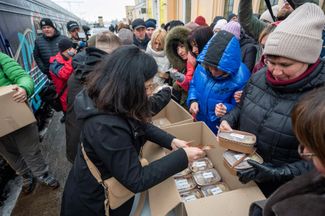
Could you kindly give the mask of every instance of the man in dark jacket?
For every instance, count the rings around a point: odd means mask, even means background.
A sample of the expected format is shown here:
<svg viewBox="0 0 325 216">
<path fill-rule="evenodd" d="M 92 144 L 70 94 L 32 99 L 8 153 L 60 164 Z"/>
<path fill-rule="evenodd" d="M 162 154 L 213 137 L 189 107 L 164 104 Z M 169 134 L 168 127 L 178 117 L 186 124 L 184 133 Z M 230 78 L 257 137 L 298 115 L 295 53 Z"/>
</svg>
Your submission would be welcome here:
<svg viewBox="0 0 325 216">
<path fill-rule="evenodd" d="M 133 36 L 133 44 L 140 48 L 140 49 L 145 51 L 147 47 L 147 45 L 150 40 L 146 33 L 146 25 L 143 19 L 136 19 L 132 22 Z"/>
<path fill-rule="evenodd" d="M 86 35 L 85 34 L 80 32 L 80 28 L 79 24 L 75 21 L 69 21 L 66 26 L 69 33 L 71 37 L 71 41 L 76 45 L 74 46 L 77 50 L 77 52 L 79 52 L 83 50 L 87 45 L 86 39 Z"/>
<path fill-rule="evenodd" d="M 58 43 L 60 40 L 67 37 L 60 34 L 60 32 L 55 28 L 53 23 L 51 19 L 47 18 L 43 18 L 40 22 L 40 25 L 42 29 L 42 35 L 38 37 L 35 41 L 35 45 L 33 53 L 34 57 L 35 60 L 39 68 L 42 72 L 43 73 L 47 75 L 49 79 L 51 79 L 49 73 L 49 60 L 51 56 L 54 56 L 59 52 Z"/>
</svg>

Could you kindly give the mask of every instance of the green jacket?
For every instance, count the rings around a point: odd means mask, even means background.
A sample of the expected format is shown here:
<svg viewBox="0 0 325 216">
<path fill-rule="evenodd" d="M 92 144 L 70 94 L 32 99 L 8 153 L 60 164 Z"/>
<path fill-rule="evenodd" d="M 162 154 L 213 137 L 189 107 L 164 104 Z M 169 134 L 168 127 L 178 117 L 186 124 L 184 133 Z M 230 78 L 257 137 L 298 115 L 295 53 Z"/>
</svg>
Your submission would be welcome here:
<svg viewBox="0 0 325 216">
<path fill-rule="evenodd" d="M 19 85 L 18 86 L 25 89 L 28 96 L 32 95 L 34 91 L 34 83 L 32 79 L 29 74 L 27 74 L 25 70 L 13 59 L 11 58 L 7 55 L 1 52 L 0 53 L 0 86 L 5 86 L 13 84 Z"/>
<path fill-rule="evenodd" d="M 257 42 L 260 34 L 266 26 L 267 24 L 253 16 L 252 4 L 252 0 L 240 0 L 239 7 L 238 15 L 241 26 L 242 26 L 246 33 L 253 37 Z M 304 3 L 309 2 L 313 3 L 318 4 L 319 0 L 296 0 L 292 2 L 294 3 L 296 8 L 298 7 Z"/>
</svg>

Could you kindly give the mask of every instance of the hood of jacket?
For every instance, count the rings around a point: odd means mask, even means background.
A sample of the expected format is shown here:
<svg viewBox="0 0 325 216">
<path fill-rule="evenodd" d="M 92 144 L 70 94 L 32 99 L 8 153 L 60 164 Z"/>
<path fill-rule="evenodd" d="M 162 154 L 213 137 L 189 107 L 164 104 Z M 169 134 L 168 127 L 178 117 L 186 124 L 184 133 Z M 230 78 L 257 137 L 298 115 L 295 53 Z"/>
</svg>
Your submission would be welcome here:
<svg viewBox="0 0 325 216">
<path fill-rule="evenodd" d="M 172 66 L 180 71 L 184 70 L 186 66 L 186 61 L 182 60 L 178 55 L 176 50 L 172 47 L 176 47 L 179 42 L 183 43 L 187 50 L 189 50 L 189 48 L 187 42 L 187 38 L 190 31 L 188 28 L 181 26 L 176 26 L 178 27 L 174 27 L 170 32 L 169 31 L 166 37 L 165 51 L 168 59 Z"/>
<path fill-rule="evenodd" d="M 146 53 L 148 53 L 148 54 L 153 56 L 154 57 L 164 57 L 166 55 L 164 50 L 160 51 L 156 51 L 153 49 L 151 43 L 152 45 L 152 41 L 150 40 L 147 46 Z"/>
<path fill-rule="evenodd" d="M 95 106 L 92 100 L 88 95 L 86 90 L 84 89 L 78 94 L 77 95 L 74 102 L 74 110 L 76 114 L 77 119 L 82 120 L 84 120 L 92 116 L 102 114 L 102 112 L 99 112 L 97 108 Z"/>
<path fill-rule="evenodd" d="M 109 54 L 104 51 L 94 47 L 87 47 L 85 50 L 77 54 L 73 59 L 73 65 L 75 77 L 77 80 L 84 81 L 86 77 L 90 72 L 94 70 L 95 66 L 100 62 L 101 62 L 104 57 Z"/>
<path fill-rule="evenodd" d="M 197 58 L 197 61 L 203 64 L 209 65 L 218 69 L 232 76 L 236 75 L 240 66 L 241 62 L 241 51 L 239 42 L 234 35 L 228 32 L 224 31 L 220 31 L 211 38 L 205 46 L 202 51 Z"/>
</svg>

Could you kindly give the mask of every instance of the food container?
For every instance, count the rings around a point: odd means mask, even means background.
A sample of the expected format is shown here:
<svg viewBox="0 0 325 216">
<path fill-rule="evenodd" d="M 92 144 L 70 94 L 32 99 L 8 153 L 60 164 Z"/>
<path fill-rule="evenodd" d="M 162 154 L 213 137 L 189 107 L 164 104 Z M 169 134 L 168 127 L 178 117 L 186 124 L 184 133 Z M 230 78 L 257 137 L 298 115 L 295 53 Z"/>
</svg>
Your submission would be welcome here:
<svg viewBox="0 0 325 216">
<path fill-rule="evenodd" d="M 188 168 L 187 168 L 182 171 L 174 175 L 174 178 L 177 178 L 185 176 L 191 173 L 191 170 Z"/>
<path fill-rule="evenodd" d="M 202 192 L 198 189 L 194 189 L 186 192 L 180 193 L 180 196 L 183 202 L 187 202 L 198 199 L 202 198 L 204 196 Z"/>
<path fill-rule="evenodd" d="M 180 193 L 183 192 L 184 192 L 194 189 L 196 186 L 197 185 L 193 178 L 191 174 L 189 174 L 189 175 L 178 178 L 174 178 L 177 189 Z"/>
<path fill-rule="evenodd" d="M 255 161 L 259 163 L 263 163 L 263 158 L 259 155 L 256 153 L 254 153 L 250 155 L 245 154 L 229 150 L 228 150 L 224 152 L 223 156 L 224 160 L 224 164 L 231 174 L 236 175 L 238 169 L 239 170 L 248 169 L 252 167 L 252 166 L 247 163 L 247 160 L 250 159 Z M 241 159 L 242 161 L 243 162 L 238 163 Z"/>
<path fill-rule="evenodd" d="M 155 120 L 153 120 L 153 124 L 158 127 L 165 127 L 171 125 L 171 122 L 166 118 L 159 118 Z"/>
<path fill-rule="evenodd" d="M 200 186 L 204 186 L 214 184 L 220 181 L 221 179 L 221 178 L 218 172 L 214 169 L 206 169 L 208 170 L 200 171 L 193 173 L 193 177 L 196 183 Z"/>
<path fill-rule="evenodd" d="M 220 146 L 227 149 L 235 151 L 249 154 L 255 151 L 254 146 L 256 142 L 256 136 L 253 134 L 246 132 L 235 130 L 233 130 L 229 132 L 220 132 L 218 133 L 219 141 Z"/>
<path fill-rule="evenodd" d="M 205 197 L 209 196 L 213 196 L 224 192 L 227 191 L 229 191 L 229 187 L 224 183 L 223 182 L 219 182 L 219 183 L 211 185 L 201 187 L 201 190 L 204 196 Z"/>
<path fill-rule="evenodd" d="M 206 157 L 201 159 L 200 159 L 192 162 L 189 167 L 191 171 L 196 172 L 200 171 L 204 171 L 204 170 L 213 168 L 212 162 L 207 158 Z"/>
</svg>

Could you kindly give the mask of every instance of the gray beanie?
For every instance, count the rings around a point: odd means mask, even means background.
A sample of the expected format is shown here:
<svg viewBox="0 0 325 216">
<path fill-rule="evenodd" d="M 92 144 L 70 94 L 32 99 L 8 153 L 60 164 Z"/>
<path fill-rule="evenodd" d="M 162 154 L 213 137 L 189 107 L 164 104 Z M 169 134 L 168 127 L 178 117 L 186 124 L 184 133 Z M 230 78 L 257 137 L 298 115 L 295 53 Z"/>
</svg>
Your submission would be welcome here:
<svg viewBox="0 0 325 216">
<path fill-rule="evenodd" d="M 320 55 L 322 47 L 323 40 L 322 39 L 322 33 L 325 23 L 325 17 L 324 13 L 318 5 L 311 3 L 305 3 L 292 12 L 286 19 L 279 24 L 276 28 L 269 36 L 267 40 L 265 45 L 264 54 L 280 56 L 289 58 L 298 61 L 311 64 L 316 62 Z"/>
</svg>

